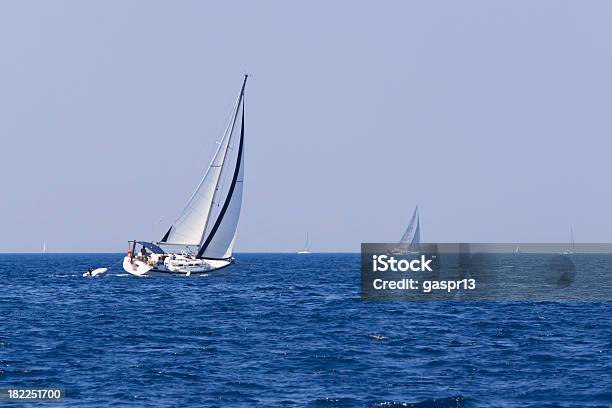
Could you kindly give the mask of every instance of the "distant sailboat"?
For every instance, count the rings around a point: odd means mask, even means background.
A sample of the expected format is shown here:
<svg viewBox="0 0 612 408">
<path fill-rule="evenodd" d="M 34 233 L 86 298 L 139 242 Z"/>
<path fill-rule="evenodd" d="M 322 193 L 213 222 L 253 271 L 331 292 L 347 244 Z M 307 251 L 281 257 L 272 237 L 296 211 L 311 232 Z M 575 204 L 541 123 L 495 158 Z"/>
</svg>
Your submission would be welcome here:
<svg viewBox="0 0 612 408">
<path fill-rule="evenodd" d="M 123 268 L 129 273 L 135 275 L 151 275 L 170 274 L 187 276 L 208 272 L 228 266 L 234 262 L 232 255 L 242 200 L 244 165 L 244 136 L 245 132 L 244 111 L 244 94 L 247 78 L 246 74 L 229 123 L 208 169 L 180 216 L 170 227 L 161 240 L 155 243 L 144 241 L 131 241 L 127 254 L 123 261 Z M 168 151 L 176 160 L 182 160 L 180 155 L 183 147 L 179 145 L 175 151 Z M 156 194 L 163 194 L 163 188 L 157 188 L 141 203 L 146 203 L 146 199 L 154 199 Z M 193 147 L 185 146 L 187 150 Z M 140 248 L 137 254 L 137 244 Z M 171 167 L 166 166 L 164 171 Z"/>
<path fill-rule="evenodd" d="M 46 254 L 46 243 L 43 243 L 42 253 L 43 255 Z"/>
<path fill-rule="evenodd" d="M 399 242 L 399 245 L 394 245 L 393 247 L 389 252 L 390 255 L 405 255 L 409 253 L 416 253 L 420 252 L 420 223 L 418 209 L 418 204 L 415 208 L 409 223 L 404 233 Z"/>
<path fill-rule="evenodd" d="M 311 245 L 310 244 L 309 234 L 307 232 L 306 237 L 306 241 L 304 246 L 302 250 L 297 252 L 299 254 L 310 254 Z"/>
<path fill-rule="evenodd" d="M 574 227 L 570 226 L 570 237 L 572 248 L 571 250 L 562 251 L 564 252 L 561 254 L 567 255 L 574 254 L 575 252 L 575 246 L 574 237 L 573 228 Z"/>
<path fill-rule="evenodd" d="M 419 217 L 418 206 L 417 204 L 414 211 L 410 221 L 407 228 L 400 241 L 400 244 L 408 244 L 410 250 L 412 250 L 414 246 L 420 245 L 420 222 Z"/>
</svg>

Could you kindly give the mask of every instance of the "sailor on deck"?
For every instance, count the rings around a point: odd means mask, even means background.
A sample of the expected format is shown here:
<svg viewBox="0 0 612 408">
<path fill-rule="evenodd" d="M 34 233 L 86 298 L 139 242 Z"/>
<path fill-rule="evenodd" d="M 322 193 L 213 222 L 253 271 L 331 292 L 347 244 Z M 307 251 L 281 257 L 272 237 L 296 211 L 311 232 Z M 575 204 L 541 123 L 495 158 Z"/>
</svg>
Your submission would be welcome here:
<svg viewBox="0 0 612 408">
<path fill-rule="evenodd" d="M 140 251 L 141 259 L 144 262 L 146 262 L 148 258 L 148 253 L 145 247 L 143 246 Z"/>
</svg>

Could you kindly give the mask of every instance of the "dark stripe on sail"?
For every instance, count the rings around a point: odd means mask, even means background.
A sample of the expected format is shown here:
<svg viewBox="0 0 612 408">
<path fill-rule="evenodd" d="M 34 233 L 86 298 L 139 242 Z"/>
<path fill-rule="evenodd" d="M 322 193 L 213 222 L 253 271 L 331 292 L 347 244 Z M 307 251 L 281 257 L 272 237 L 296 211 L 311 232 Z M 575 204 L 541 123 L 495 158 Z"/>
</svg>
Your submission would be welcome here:
<svg viewBox="0 0 612 408">
<path fill-rule="evenodd" d="M 236 165 L 231 184 L 224 204 L 210 233 L 198 252 L 196 257 L 200 259 L 212 240 L 222 221 L 233 196 L 233 192 L 238 179 L 243 151 L 244 131 L 244 101 L 243 104 L 241 130 L 240 140 L 238 152 Z"/>
<path fill-rule="evenodd" d="M 168 238 L 172 228 L 172 225 L 163 237 L 160 242 L 164 242 L 167 241 Z"/>
</svg>

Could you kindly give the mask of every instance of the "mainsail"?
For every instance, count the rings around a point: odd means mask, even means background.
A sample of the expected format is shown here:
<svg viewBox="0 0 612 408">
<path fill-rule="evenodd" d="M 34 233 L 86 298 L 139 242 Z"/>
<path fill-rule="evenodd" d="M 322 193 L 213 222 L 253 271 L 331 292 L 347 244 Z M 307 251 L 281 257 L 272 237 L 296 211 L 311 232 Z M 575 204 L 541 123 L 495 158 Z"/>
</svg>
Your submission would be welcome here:
<svg viewBox="0 0 612 408">
<path fill-rule="evenodd" d="M 246 75 L 229 123 L 208 169 L 183 211 L 158 244 L 163 245 L 176 245 L 196 249 L 198 258 L 223 259 L 231 257 L 234 240 L 238 222 L 242 198 L 244 166 L 244 91 L 248 76 Z"/>
<path fill-rule="evenodd" d="M 417 245 L 420 244 L 420 224 L 418 210 L 418 206 L 416 206 L 409 224 L 405 232 L 400 241 L 401 244 Z"/>
</svg>

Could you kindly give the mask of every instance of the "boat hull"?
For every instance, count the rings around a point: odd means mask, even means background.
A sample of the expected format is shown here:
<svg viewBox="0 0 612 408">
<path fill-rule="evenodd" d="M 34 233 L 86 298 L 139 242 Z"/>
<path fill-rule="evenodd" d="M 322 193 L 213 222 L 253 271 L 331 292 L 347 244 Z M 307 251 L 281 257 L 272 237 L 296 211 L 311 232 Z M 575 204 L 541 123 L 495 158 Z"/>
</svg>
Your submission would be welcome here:
<svg viewBox="0 0 612 408">
<path fill-rule="evenodd" d="M 159 262 L 152 263 L 143 261 L 139 259 L 133 258 L 126 256 L 123 261 L 123 267 L 126 272 L 136 276 L 183 276 L 200 275 L 219 270 L 228 266 L 234 263 L 233 258 L 225 259 L 180 259 L 165 263 Z"/>
</svg>

